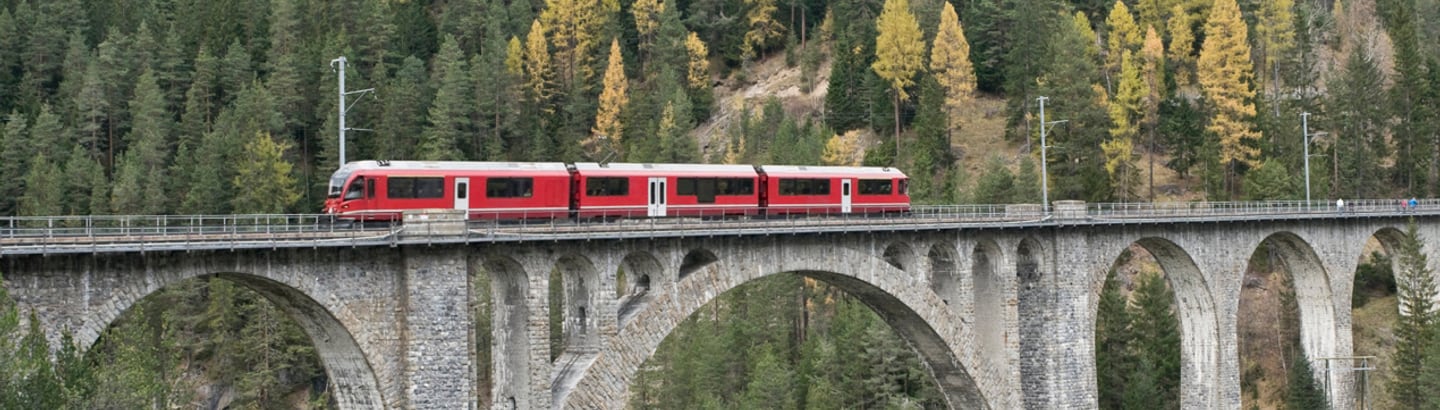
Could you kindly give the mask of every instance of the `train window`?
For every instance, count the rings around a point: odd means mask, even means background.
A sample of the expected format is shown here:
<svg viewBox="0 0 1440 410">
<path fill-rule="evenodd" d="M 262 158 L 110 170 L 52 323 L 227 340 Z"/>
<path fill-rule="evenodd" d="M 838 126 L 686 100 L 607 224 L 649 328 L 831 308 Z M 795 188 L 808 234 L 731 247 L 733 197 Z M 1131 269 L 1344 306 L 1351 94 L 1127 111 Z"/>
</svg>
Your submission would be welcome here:
<svg viewBox="0 0 1440 410">
<path fill-rule="evenodd" d="M 364 186 L 364 178 L 355 178 L 347 188 L 343 200 L 353 200 L 362 198 Z"/>
<path fill-rule="evenodd" d="M 676 189 L 676 195 L 688 195 L 692 196 L 696 194 L 696 182 L 697 178 L 677 178 Z"/>
<path fill-rule="evenodd" d="M 533 178 L 488 178 L 486 184 L 486 196 L 490 198 L 528 198 L 533 196 Z"/>
<path fill-rule="evenodd" d="M 586 196 L 624 196 L 628 195 L 628 178 L 620 177 L 591 177 L 586 180 Z"/>
<path fill-rule="evenodd" d="M 830 180 L 826 179 L 781 179 L 779 187 L 779 195 L 828 195 L 830 192 Z"/>
<path fill-rule="evenodd" d="M 904 195 L 908 194 L 908 179 L 901 179 L 899 182 L 899 190 L 898 195 Z"/>
<path fill-rule="evenodd" d="M 374 199 L 376 192 L 376 180 L 373 178 L 365 178 L 365 197 L 369 199 Z"/>
<path fill-rule="evenodd" d="M 443 197 L 444 185 L 444 179 L 439 177 L 429 178 L 401 177 L 392 177 L 388 179 L 387 196 L 393 199 L 415 199 L 438 198 Z"/>
<path fill-rule="evenodd" d="M 468 183 L 458 183 L 457 186 L 457 190 L 456 195 L 457 199 L 466 199 L 468 196 Z"/>
<path fill-rule="evenodd" d="M 892 193 L 892 180 L 865 180 L 863 179 L 859 181 L 858 193 L 862 195 L 888 195 Z"/>
</svg>

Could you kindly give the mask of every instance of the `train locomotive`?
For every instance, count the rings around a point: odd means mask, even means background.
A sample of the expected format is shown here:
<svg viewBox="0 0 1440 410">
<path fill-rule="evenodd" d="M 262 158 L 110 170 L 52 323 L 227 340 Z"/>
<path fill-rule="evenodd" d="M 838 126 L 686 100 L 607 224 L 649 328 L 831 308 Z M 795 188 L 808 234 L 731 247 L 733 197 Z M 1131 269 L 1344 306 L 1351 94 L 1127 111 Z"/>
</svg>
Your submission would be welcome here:
<svg viewBox="0 0 1440 410">
<path fill-rule="evenodd" d="M 361 221 L 399 221 L 404 211 L 419 209 L 464 209 L 470 219 L 559 219 L 693 217 L 729 217 L 787 215 L 831 215 L 901 213 L 910 211 L 907 175 L 891 167 L 871 167 L 607 163 L 408 161 L 367 160 L 346 163 L 331 176 L 324 212 L 343 219 Z"/>
</svg>

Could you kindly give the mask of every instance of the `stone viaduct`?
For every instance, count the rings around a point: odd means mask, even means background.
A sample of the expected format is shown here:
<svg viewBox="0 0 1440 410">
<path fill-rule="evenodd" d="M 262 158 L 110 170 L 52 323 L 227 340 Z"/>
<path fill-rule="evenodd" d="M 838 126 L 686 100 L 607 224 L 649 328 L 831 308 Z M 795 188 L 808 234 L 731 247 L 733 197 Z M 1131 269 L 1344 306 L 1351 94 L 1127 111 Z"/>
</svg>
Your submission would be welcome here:
<svg viewBox="0 0 1440 410">
<path fill-rule="evenodd" d="M 669 236 L 509 241 L 426 241 L 367 246 L 324 246 L 62 254 L 7 254 L 0 259 L 8 290 L 23 309 L 34 309 L 53 342 L 67 329 L 87 348 L 127 309 L 152 292 L 193 277 L 217 277 L 252 288 L 282 307 L 306 329 L 321 357 L 341 408 L 622 408 L 635 372 L 674 328 L 693 312 L 726 291 L 766 275 L 793 272 L 837 285 L 869 304 L 921 355 L 952 408 L 1095 408 L 1094 321 L 1106 272 L 1126 247 L 1136 243 L 1154 255 L 1175 293 L 1182 341 L 1182 407 L 1189 409 L 1239 408 L 1241 402 L 1236 327 L 1243 274 L 1251 254 L 1265 244 L 1275 251 L 1293 276 L 1302 319 L 1301 339 L 1309 358 L 1351 356 L 1352 352 L 1350 317 L 1353 274 L 1368 240 L 1375 238 L 1388 249 L 1396 249 L 1409 217 L 1395 214 L 1183 220 L 1057 220 L 971 225 L 876 225 L 844 231 L 720 232 L 693 229 Z M 552 362 L 549 350 L 549 279 L 556 268 L 564 277 L 564 352 Z M 476 296 L 488 292 L 493 302 L 492 364 L 476 361 Z M 1352 408 L 1354 382 L 1348 373 L 1323 374 L 1337 408 Z M 1440 220 L 1421 213 L 1420 229 L 1430 253 L 1440 247 Z M 479 403 L 478 373 L 493 379 L 489 402 Z"/>
</svg>

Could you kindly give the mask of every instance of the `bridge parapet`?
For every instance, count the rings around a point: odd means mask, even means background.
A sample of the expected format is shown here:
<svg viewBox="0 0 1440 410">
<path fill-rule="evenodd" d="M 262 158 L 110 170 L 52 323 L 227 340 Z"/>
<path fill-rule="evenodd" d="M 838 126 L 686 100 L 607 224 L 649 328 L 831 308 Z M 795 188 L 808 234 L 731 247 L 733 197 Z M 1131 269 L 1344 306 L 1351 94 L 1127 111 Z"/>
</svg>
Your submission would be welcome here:
<svg viewBox="0 0 1440 410">
<path fill-rule="evenodd" d="M 467 214 L 466 210 L 448 209 L 420 209 L 418 210 L 407 210 L 403 212 L 403 228 L 400 232 L 401 236 L 409 237 L 418 236 L 464 236 L 467 232 Z"/>
</svg>

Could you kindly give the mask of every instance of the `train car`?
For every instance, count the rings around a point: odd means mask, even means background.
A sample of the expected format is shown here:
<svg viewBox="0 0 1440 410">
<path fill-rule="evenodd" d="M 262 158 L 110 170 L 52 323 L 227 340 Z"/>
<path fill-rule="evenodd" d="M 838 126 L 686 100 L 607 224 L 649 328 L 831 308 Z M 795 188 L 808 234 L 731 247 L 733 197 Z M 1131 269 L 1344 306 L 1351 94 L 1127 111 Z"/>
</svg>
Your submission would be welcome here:
<svg viewBox="0 0 1440 410">
<path fill-rule="evenodd" d="M 347 219 L 370 221 L 390 221 L 400 219 L 403 210 L 445 208 L 466 210 L 471 219 L 506 219 L 563 218 L 569 216 L 571 175 L 564 163 L 447 162 L 431 161 L 372 161 L 348 162 L 331 176 L 325 212 Z"/>
<path fill-rule="evenodd" d="M 596 163 L 575 163 L 572 190 L 577 217 L 582 218 L 692 216 L 711 216 L 754 215 L 760 212 L 759 175 L 753 166 L 743 165 L 669 164 Z"/>
<path fill-rule="evenodd" d="M 908 212 L 910 208 L 910 199 L 908 195 L 908 177 L 900 171 L 890 167 L 783 166 L 761 166 L 762 206 L 768 215 L 809 214 L 863 214 Z"/>
</svg>

